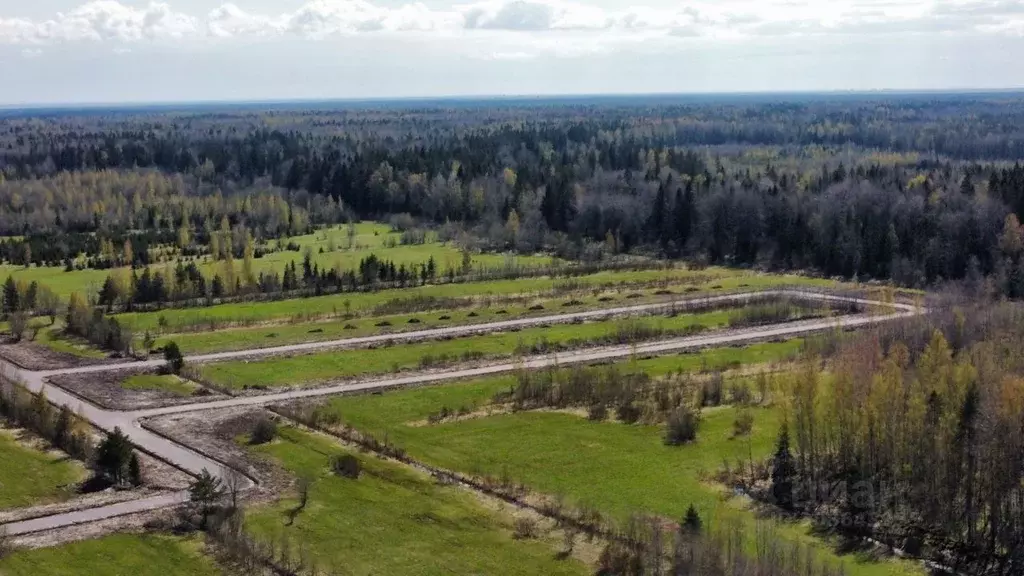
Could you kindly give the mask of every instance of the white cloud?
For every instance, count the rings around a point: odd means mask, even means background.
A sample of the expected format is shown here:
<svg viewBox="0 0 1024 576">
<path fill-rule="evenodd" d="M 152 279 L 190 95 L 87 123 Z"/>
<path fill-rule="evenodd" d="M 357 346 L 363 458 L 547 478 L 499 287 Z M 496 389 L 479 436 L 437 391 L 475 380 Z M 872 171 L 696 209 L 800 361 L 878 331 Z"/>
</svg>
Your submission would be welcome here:
<svg viewBox="0 0 1024 576">
<path fill-rule="evenodd" d="M 276 22 L 271 18 L 266 16 L 249 14 L 234 4 L 227 3 L 209 12 L 206 18 L 205 26 L 208 33 L 212 36 L 220 38 L 230 38 L 238 36 L 266 36 L 280 31 L 283 27 L 283 23 Z"/>
<path fill-rule="evenodd" d="M 567 41 L 580 41 L 580 34 L 611 43 L 654 38 L 683 40 L 695 37 L 732 38 L 775 36 L 975 33 L 983 35 L 1019 35 L 1024 33 L 1024 3 L 1019 0 L 727 0 L 687 0 L 674 7 L 638 5 L 624 9 L 605 9 L 573 0 L 487 0 L 435 9 L 419 2 L 386 6 L 379 0 L 311 0 L 289 14 L 262 14 L 228 2 L 201 16 L 189 15 L 159 1 L 137 9 L 115 0 L 91 0 L 70 11 L 42 20 L 0 17 L 0 44 L 31 46 L 65 42 L 111 42 L 124 44 L 150 41 L 254 39 L 293 36 L 314 40 L 332 37 L 371 34 L 518 35 L 536 44 L 546 36 L 558 36 Z M 533 51 L 516 49 L 492 54 L 527 54 Z"/>
<path fill-rule="evenodd" d="M 145 39 L 177 39 L 193 34 L 196 30 L 197 22 L 195 18 L 172 10 L 168 4 L 154 2 L 141 9 L 133 8 L 112 0 L 95 0 L 84 4 L 67 13 L 59 13 L 52 19 L 34 22 L 26 19 L 14 19 L 6 20 L 0 17 L 0 42 L 16 44 L 42 44 L 54 42 L 101 41 L 136 42 Z"/>
</svg>

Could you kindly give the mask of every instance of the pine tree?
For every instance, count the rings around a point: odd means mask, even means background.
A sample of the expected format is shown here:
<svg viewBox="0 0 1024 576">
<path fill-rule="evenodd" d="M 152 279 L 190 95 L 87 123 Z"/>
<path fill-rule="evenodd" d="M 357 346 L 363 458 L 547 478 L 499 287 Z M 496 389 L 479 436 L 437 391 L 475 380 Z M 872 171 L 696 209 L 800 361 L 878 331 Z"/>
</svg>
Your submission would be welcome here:
<svg viewBox="0 0 1024 576">
<path fill-rule="evenodd" d="M 3 310 L 5 314 L 11 314 L 20 310 L 20 300 L 16 282 L 12 276 L 9 275 L 3 287 Z"/>
<path fill-rule="evenodd" d="M 96 466 L 100 474 L 116 485 L 123 485 L 130 479 L 129 472 L 130 462 L 133 455 L 132 448 L 127 436 L 123 433 L 119 427 L 115 427 L 114 431 L 110 433 L 100 445 L 97 451 Z"/>
<path fill-rule="evenodd" d="M 702 521 L 695 507 L 691 504 L 688 508 L 681 526 L 684 530 L 690 533 L 695 534 L 700 532 L 702 528 Z"/>
<path fill-rule="evenodd" d="M 773 459 L 773 464 L 771 477 L 772 483 L 771 489 L 776 505 L 786 510 L 792 510 L 794 506 L 793 483 L 796 472 L 793 457 L 790 451 L 788 425 L 783 422 L 778 438 L 776 452 Z"/>
<path fill-rule="evenodd" d="M 128 466 L 128 480 L 132 485 L 137 487 L 142 485 L 142 474 L 139 460 L 136 454 L 133 452 Z"/>
</svg>

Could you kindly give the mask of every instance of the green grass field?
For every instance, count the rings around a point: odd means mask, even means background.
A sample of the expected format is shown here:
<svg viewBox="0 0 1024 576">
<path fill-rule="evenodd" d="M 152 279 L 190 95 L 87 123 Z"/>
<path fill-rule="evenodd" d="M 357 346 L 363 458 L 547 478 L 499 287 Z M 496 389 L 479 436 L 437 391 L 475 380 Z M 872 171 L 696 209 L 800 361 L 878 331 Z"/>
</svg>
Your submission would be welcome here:
<svg viewBox="0 0 1024 576">
<path fill-rule="evenodd" d="M 258 275 L 261 271 L 283 271 L 284 267 L 294 261 L 301 267 L 306 247 L 312 249 L 314 262 L 321 268 L 348 270 L 358 267 L 359 261 L 373 253 L 382 259 L 394 261 L 396 265 L 424 264 L 433 256 L 440 273 L 444 273 L 449 267 L 458 269 L 462 262 L 462 252 L 454 246 L 433 241 L 424 245 L 398 245 L 399 233 L 390 232 L 389 226 L 378 223 L 362 223 L 357 225 L 357 235 L 354 248 L 348 249 L 346 228 L 341 226 L 283 240 L 282 246 L 292 241 L 302 247 L 299 251 L 276 251 L 253 261 L 253 273 Z M 65 271 L 63 267 L 29 267 L 0 265 L 0 280 L 12 275 L 15 279 L 27 282 L 35 281 L 48 286 L 65 299 L 74 291 L 86 293 L 92 290 L 98 291 L 109 274 L 114 273 L 130 274 L 130 269 Z M 473 266 L 492 268 L 502 266 L 507 262 L 503 254 L 477 254 L 472 257 Z M 552 258 L 544 256 L 516 256 L 513 262 L 522 266 L 549 265 Z M 205 275 L 222 274 L 225 264 L 205 257 L 198 264 Z M 165 266 L 174 266 L 174 261 L 152 263 L 153 270 L 163 271 Z M 242 271 L 242 260 L 237 258 L 234 262 L 236 273 Z M 392 247 L 387 245 L 389 237 L 396 245 Z"/>
<path fill-rule="evenodd" d="M 44 327 L 40 328 L 34 341 L 55 351 L 87 359 L 99 359 L 107 357 L 106 353 L 93 347 L 84 340 L 68 336 L 63 333 L 63 321 L 59 320 L 51 327 L 47 319 Z M 37 317 L 34 321 L 40 321 Z"/>
<path fill-rule="evenodd" d="M 354 315 L 369 315 L 376 307 L 396 299 L 489 297 L 548 294 L 557 287 L 571 284 L 580 290 L 607 288 L 633 283 L 663 283 L 684 295 L 683 288 L 714 292 L 761 289 L 782 285 L 837 286 L 833 281 L 793 275 L 773 275 L 721 268 L 694 271 L 678 268 L 670 270 L 655 270 L 599 273 L 570 279 L 545 277 L 479 282 L 433 285 L 365 293 L 347 293 L 316 297 L 264 302 L 241 302 L 200 308 L 174 309 L 142 313 L 120 314 L 118 318 L 126 322 L 139 333 L 149 330 L 155 333 L 188 330 L 215 330 L 231 324 L 308 321 L 327 318 L 338 318 L 349 312 Z"/>
<path fill-rule="evenodd" d="M 329 568 L 331 574 L 416 574 L 420 575 L 463 574 L 586 574 L 585 566 L 574 560 L 555 560 L 556 551 L 550 544 L 534 541 L 521 541 L 512 539 L 510 520 L 483 508 L 473 496 L 457 488 L 441 486 L 430 478 L 402 466 L 360 453 L 364 473 L 356 480 L 338 477 L 329 471 L 329 458 L 347 451 L 330 438 L 283 427 L 279 441 L 252 449 L 276 461 L 294 474 L 312 479 L 308 506 L 288 525 L 289 512 L 297 503 L 291 499 L 250 511 L 246 525 L 251 532 L 279 542 L 283 535 L 292 542 L 293 549 L 304 545 L 322 569 Z"/>
<path fill-rule="evenodd" d="M 706 519 L 715 520 L 726 514 L 753 528 L 756 517 L 739 499 L 730 499 L 723 505 L 724 491 L 708 478 L 727 461 L 746 460 L 749 450 L 757 459 L 770 455 L 782 416 L 776 408 L 753 408 L 754 426 L 750 441 L 731 438 L 736 409 L 729 407 L 706 410 L 696 443 L 681 447 L 666 447 L 662 441 L 662 426 L 627 425 L 611 422 L 591 422 L 576 415 L 547 412 L 519 412 L 426 426 L 421 422 L 444 406 L 479 408 L 487 403 L 494 393 L 511 385 L 511 378 L 493 378 L 438 387 L 388 392 L 382 395 L 335 398 L 328 405 L 346 424 L 389 440 L 417 459 L 441 467 L 470 474 L 510 478 L 542 493 L 563 496 L 570 503 L 592 506 L 620 520 L 632 513 L 653 513 L 678 520 L 692 503 Z M 825 543 L 813 536 L 807 523 L 784 523 L 778 528 L 784 537 L 813 545 L 822 558 L 843 563 L 848 575 L 869 576 L 922 574 L 913 563 L 889 561 L 875 562 L 853 555 L 838 556 Z M 656 372 L 676 369 L 663 363 L 652 367 Z"/>
<path fill-rule="evenodd" d="M 0 468 L 0 509 L 8 509 L 19 508 L 66 500 L 74 495 L 75 484 L 85 479 L 88 473 L 80 463 L 30 448 L 17 441 L 12 431 L 0 427 L 0 460 L 3 464 Z"/>
<path fill-rule="evenodd" d="M 199 538 L 184 538 L 162 535 L 137 535 L 117 534 L 93 540 L 89 540 L 48 548 L 18 551 L 0 560 L 0 574 L 7 576 L 219 576 L 224 573 L 202 551 L 204 546 Z"/>
<path fill-rule="evenodd" d="M 396 333 L 459 325 L 474 324 L 556 314 L 671 301 L 672 296 L 661 294 L 659 287 L 594 291 L 551 297 L 535 298 L 526 303 L 521 300 L 510 302 L 498 298 L 481 301 L 469 299 L 463 301 L 467 305 L 456 309 L 447 308 L 422 312 L 280 324 L 263 324 L 253 327 L 226 328 L 208 331 L 166 334 L 155 339 L 156 348 L 174 340 L 185 354 L 195 354 L 278 346 L 282 345 Z M 137 347 L 141 348 L 142 335 L 136 333 Z"/>
<path fill-rule="evenodd" d="M 169 374 L 141 374 L 132 376 L 121 382 L 121 387 L 127 390 L 138 390 L 161 391 L 184 397 L 191 396 L 193 392 L 197 389 L 196 385 L 185 380 L 175 375 Z"/>
<path fill-rule="evenodd" d="M 444 341 L 434 341 L 367 349 L 344 350 L 257 361 L 231 361 L 202 365 L 198 369 L 202 379 L 222 388 L 233 389 L 311 385 L 335 380 L 445 364 L 467 358 L 498 358 L 511 356 L 524 348 L 545 345 L 549 347 L 586 344 L 615 336 L 622 327 L 641 326 L 672 331 L 703 329 L 725 325 L 729 317 L 729 311 L 723 310 L 701 314 L 681 315 L 671 318 L 661 316 L 596 322 L 577 325 L 569 324 L 524 329 L 520 331 L 467 337 Z M 714 354 L 724 354 L 727 349 Z"/>
</svg>

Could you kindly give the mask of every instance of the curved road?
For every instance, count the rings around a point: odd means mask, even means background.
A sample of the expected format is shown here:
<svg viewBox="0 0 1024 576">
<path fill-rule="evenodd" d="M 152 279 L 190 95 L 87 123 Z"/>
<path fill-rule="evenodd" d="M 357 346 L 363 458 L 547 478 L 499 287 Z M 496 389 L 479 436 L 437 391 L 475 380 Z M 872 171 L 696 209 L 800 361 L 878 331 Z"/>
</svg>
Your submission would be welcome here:
<svg viewBox="0 0 1024 576">
<path fill-rule="evenodd" d="M 356 346 L 387 340 L 418 340 L 502 330 L 517 327 L 667 310 L 676 307 L 741 301 L 772 295 L 886 307 L 895 311 L 887 314 L 865 314 L 799 321 L 767 326 L 729 330 L 633 345 L 624 345 L 573 351 L 535 357 L 525 361 L 345 383 L 324 387 L 210 402 L 134 411 L 113 411 L 100 408 L 47 382 L 48 377 L 60 374 L 99 372 L 133 367 L 160 366 L 162 361 L 130 362 L 48 371 L 29 371 L 0 360 L 0 370 L 6 378 L 20 382 L 33 392 L 45 392 L 52 404 L 69 406 L 98 427 L 109 432 L 119 426 L 138 448 L 193 474 L 206 469 L 224 479 L 229 470 L 219 462 L 143 428 L 139 420 L 163 415 L 246 406 L 257 406 L 301 399 L 364 391 L 377 390 L 509 372 L 519 369 L 582 363 L 640 355 L 658 354 L 778 338 L 785 338 L 839 328 L 851 328 L 895 320 L 923 313 L 925 309 L 902 303 L 890 304 L 864 299 L 790 290 L 774 290 L 684 301 L 626 307 L 386 335 L 194 356 L 186 359 L 192 363 L 264 356 Z M 169 507 L 187 501 L 187 492 L 177 492 L 106 506 L 0 525 L 9 535 L 19 535 Z"/>
</svg>

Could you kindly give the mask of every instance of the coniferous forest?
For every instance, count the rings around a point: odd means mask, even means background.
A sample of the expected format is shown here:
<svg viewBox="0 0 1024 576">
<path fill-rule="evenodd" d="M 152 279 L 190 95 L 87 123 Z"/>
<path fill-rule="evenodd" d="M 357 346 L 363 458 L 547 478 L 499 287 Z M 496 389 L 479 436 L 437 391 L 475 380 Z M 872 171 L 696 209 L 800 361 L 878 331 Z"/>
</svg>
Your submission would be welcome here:
<svg viewBox="0 0 1024 576">
<path fill-rule="evenodd" d="M 186 253 L 208 251 L 213 236 L 223 236 L 212 248 L 244 256 L 247 235 L 259 242 L 305 232 L 322 225 L 401 214 L 431 226 L 455 228 L 475 249 L 531 252 L 546 249 L 567 257 L 596 260 L 613 253 L 642 253 L 721 264 L 807 270 L 849 278 L 889 278 L 902 285 L 919 287 L 949 279 L 992 277 L 991 290 L 1012 296 L 1024 294 L 1019 222 L 1024 219 L 1023 100 L 1011 94 L 801 97 L 787 101 L 758 97 L 706 100 L 682 98 L 418 103 L 414 105 L 205 108 L 186 110 L 64 111 L 27 117 L 9 112 L 0 122 L 0 229 L 2 258 L 12 264 L 63 265 L 84 253 L 86 267 L 101 268 L 124 264 L 147 265 L 151 246 L 178 243 Z"/>
</svg>

